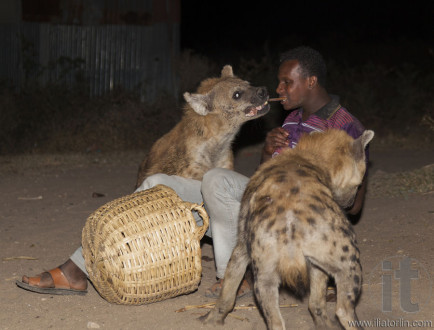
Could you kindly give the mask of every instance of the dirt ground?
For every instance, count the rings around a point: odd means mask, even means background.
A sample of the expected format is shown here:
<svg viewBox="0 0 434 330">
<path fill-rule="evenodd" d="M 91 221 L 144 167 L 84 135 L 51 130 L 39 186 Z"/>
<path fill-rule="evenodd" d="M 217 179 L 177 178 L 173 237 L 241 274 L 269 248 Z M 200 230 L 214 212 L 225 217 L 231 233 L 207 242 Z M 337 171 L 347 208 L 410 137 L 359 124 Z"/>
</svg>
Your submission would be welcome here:
<svg viewBox="0 0 434 330">
<path fill-rule="evenodd" d="M 203 246 L 203 275 L 202 282 L 196 292 L 157 303 L 139 306 L 125 306 L 111 304 L 104 300 L 90 284 L 87 296 L 59 296 L 35 294 L 18 288 L 14 282 L 24 274 L 33 275 L 63 263 L 81 243 L 81 231 L 88 215 L 100 206 L 118 197 L 131 193 L 134 185 L 137 167 L 143 155 L 134 153 L 103 155 L 95 153 L 90 155 L 0 157 L 0 263 L 0 329 L 84 329 L 88 328 L 119 329 L 212 329 L 195 320 L 207 310 L 197 308 L 182 312 L 175 312 L 185 306 L 212 303 L 213 299 L 205 298 L 204 291 L 216 280 L 212 249 L 208 241 Z M 363 291 L 357 307 L 358 319 L 371 322 L 364 328 L 405 327 L 431 328 L 434 321 L 434 301 L 433 297 L 434 271 L 434 191 L 415 194 L 405 194 L 393 197 L 368 194 L 363 213 L 354 227 L 358 237 L 364 276 Z M 370 177 L 375 179 L 375 173 L 390 173 L 415 169 L 434 163 L 434 150 L 420 150 L 372 148 Z M 313 323 L 307 308 L 307 298 L 300 300 L 283 288 L 281 294 L 282 313 L 288 328 L 299 329 L 313 329 Z M 256 308 L 237 309 L 227 318 L 224 329 L 265 329 L 265 322 Z M 252 174 L 259 160 L 260 146 L 251 146 L 240 151 L 236 158 L 236 169 L 247 175 Z M 237 300 L 237 306 L 254 305 L 254 297 L 245 297 Z M 335 302 L 328 304 L 329 312 L 333 313 Z M 95 192 L 105 195 L 99 198 L 91 197 Z M 410 259 L 410 267 L 404 263 Z"/>
</svg>

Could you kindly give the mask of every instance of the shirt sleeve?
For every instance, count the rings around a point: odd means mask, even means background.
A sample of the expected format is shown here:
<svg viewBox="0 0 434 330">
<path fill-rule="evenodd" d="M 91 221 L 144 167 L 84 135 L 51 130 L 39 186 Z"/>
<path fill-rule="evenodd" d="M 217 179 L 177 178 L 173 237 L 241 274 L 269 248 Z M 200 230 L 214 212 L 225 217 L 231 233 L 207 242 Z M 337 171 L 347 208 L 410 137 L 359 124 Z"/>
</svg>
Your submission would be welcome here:
<svg viewBox="0 0 434 330">
<path fill-rule="evenodd" d="M 358 122 L 356 121 L 352 121 L 352 122 L 345 124 L 341 129 L 345 131 L 351 136 L 355 139 L 356 139 L 361 136 L 364 131 L 364 127 Z"/>
</svg>

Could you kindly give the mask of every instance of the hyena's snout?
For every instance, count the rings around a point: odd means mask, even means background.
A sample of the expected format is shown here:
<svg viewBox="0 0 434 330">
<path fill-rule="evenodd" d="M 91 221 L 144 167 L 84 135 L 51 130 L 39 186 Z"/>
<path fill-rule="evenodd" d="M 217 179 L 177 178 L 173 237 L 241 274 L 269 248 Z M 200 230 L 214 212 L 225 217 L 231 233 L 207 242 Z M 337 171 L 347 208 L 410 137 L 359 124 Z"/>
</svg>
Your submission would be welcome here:
<svg viewBox="0 0 434 330">
<path fill-rule="evenodd" d="M 258 87 L 254 96 L 253 104 L 258 103 L 263 103 L 267 100 L 269 95 L 267 90 L 266 87 L 261 86 L 263 87 Z"/>
<path fill-rule="evenodd" d="M 250 104 L 244 111 L 245 115 L 245 120 L 250 120 L 261 116 L 266 114 L 270 109 L 270 107 L 267 101 L 269 96 L 268 92 L 266 87 L 257 87 L 249 91 L 251 95 L 247 99 Z"/>
<path fill-rule="evenodd" d="M 261 86 L 263 87 L 258 87 L 256 94 L 257 94 L 260 99 L 265 100 L 267 97 L 268 99 L 268 92 L 266 88 L 266 87 Z"/>
</svg>

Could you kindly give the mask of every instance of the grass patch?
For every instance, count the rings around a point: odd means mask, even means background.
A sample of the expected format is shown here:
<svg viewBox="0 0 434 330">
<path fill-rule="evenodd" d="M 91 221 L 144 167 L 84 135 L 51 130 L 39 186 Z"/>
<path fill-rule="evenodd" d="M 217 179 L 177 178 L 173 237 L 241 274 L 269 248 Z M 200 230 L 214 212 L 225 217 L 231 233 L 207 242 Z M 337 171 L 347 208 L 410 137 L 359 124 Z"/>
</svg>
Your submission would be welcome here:
<svg viewBox="0 0 434 330">
<path fill-rule="evenodd" d="M 410 194 L 421 193 L 425 194 L 434 193 L 434 163 L 415 170 L 395 173 L 389 173 L 382 171 L 378 171 L 370 177 L 368 185 L 368 194 L 373 197 L 405 197 Z"/>
</svg>

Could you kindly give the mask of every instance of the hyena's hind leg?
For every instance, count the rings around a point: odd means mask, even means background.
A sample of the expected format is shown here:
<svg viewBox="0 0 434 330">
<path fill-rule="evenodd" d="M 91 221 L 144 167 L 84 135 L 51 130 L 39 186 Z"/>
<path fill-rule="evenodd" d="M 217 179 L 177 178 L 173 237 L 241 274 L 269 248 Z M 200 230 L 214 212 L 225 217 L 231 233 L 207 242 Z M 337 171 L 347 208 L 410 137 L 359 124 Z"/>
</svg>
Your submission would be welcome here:
<svg viewBox="0 0 434 330">
<path fill-rule="evenodd" d="M 324 249 L 321 254 L 317 249 L 316 254 L 309 253 L 311 263 L 317 266 L 334 277 L 336 283 L 337 293 L 336 314 L 342 326 L 346 329 L 354 329 L 354 325 L 350 326 L 358 321 L 355 310 L 356 303 L 361 290 L 362 271 L 359 259 L 359 252 L 353 241 L 347 237 L 336 237 L 334 243 L 339 242 L 332 250 Z"/>
<path fill-rule="evenodd" d="M 253 266 L 254 286 L 254 290 L 257 301 L 264 315 L 268 329 L 273 330 L 285 330 L 285 324 L 280 312 L 279 301 L 279 295 L 280 275 L 275 271 L 262 267 L 258 269 Z"/>
<path fill-rule="evenodd" d="M 321 329 L 338 328 L 338 324 L 330 319 L 327 313 L 326 306 L 326 296 L 328 276 L 327 274 L 315 266 L 311 265 L 309 274 L 310 276 L 310 287 L 309 306 L 309 310 L 313 318 L 315 325 L 317 329 Z"/>
<path fill-rule="evenodd" d="M 282 274 L 279 266 L 280 260 L 283 256 L 279 255 L 277 246 L 277 242 L 273 242 L 274 239 L 266 238 L 265 235 L 261 237 L 262 241 L 267 241 L 267 248 L 265 253 L 264 248 L 257 241 L 256 244 L 252 244 L 251 263 L 254 282 L 254 291 L 257 302 L 261 309 L 264 317 L 267 324 L 267 328 L 271 330 L 276 330 L 285 329 L 285 324 L 280 312 L 279 301 L 279 287 L 282 281 L 281 275 L 285 276 L 288 274 Z"/>
<path fill-rule="evenodd" d="M 361 285 L 362 275 L 361 266 L 358 257 L 353 250 L 354 254 L 350 254 L 351 262 L 346 263 L 347 269 L 341 271 L 335 275 L 335 280 L 337 288 L 337 297 L 336 314 L 342 326 L 346 329 L 363 329 L 360 327 L 356 327 L 358 320 L 355 310 L 355 306 L 359 295 L 361 291 Z"/>
<path fill-rule="evenodd" d="M 245 274 L 247 266 L 250 260 L 247 254 L 246 243 L 239 240 L 233 251 L 225 272 L 222 291 L 216 303 L 215 308 L 205 315 L 198 319 L 205 323 L 218 324 L 223 324 L 228 313 L 232 311 L 235 303 L 238 288 Z"/>
</svg>

